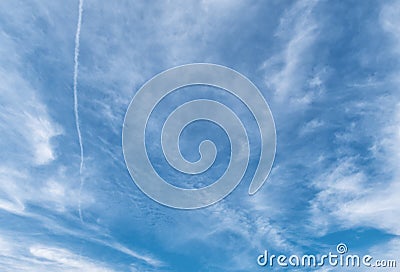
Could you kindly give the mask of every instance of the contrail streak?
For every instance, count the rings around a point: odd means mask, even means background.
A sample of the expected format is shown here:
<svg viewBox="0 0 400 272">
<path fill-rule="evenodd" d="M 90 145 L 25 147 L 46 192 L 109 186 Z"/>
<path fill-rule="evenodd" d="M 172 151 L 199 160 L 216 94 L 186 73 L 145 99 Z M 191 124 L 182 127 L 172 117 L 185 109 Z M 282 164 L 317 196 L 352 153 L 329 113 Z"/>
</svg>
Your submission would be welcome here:
<svg viewBox="0 0 400 272">
<path fill-rule="evenodd" d="M 79 173 L 80 177 L 79 200 L 78 207 L 80 220 L 83 224 L 83 220 L 81 208 L 81 193 L 83 186 L 84 181 L 82 177 L 83 168 L 84 162 L 84 153 L 81 133 L 79 119 L 78 101 L 77 88 L 79 68 L 79 58 L 80 36 L 82 19 L 83 5 L 83 0 L 79 0 L 79 4 L 78 19 L 75 37 L 74 63 L 73 87 L 74 99 L 74 109 L 76 129 L 77 131 L 80 148 L 80 164 Z"/>
</svg>

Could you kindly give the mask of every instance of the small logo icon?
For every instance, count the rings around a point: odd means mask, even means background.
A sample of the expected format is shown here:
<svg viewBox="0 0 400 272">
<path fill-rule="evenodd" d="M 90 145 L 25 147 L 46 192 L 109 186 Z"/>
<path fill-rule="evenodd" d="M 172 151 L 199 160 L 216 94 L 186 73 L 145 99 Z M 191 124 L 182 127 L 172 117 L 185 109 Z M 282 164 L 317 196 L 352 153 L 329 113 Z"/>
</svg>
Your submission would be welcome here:
<svg viewBox="0 0 400 272">
<path fill-rule="evenodd" d="M 183 158 L 180 151 L 179 140 L 180 134 L 185 127 L 194 121 L 203 120 L 213 122 L 223 129 L 229 138 L 231 149 L 229 164 L 223 175 L 210 185 L 200 188 L 190 189 L 177 187 L 169 183 L 160 177 L 150 161 L 146 148 L 146 128 L 150 115 L 161 100 L 174 91 L 180 88 L 195 85 L 203 85 L 215 87 L 234 95 L 248 108 L 257 123 L 260 138 L 258 165 L 253 176 L 249 189 L 249 194 L 253 195 L 257 192 L 266 180 L 271 170 L 275 155 L 276 145 L 276 135 L 274 121 L 268 105 L 261 93 L 251 81 L 239 73 L 229 68 L 219 65 L 203 63 L 196 63 L 176 67 L 165 71 L 155 76 L 141 87 L 132 100 L 127 110 L 123 127 L 122 142 L 125 161 L 130 174 L 136 184 L 147 196 L 160 203 L 167 206 L 180 209 L 194 209 L 208 206 L 221 200 L 234 190 L 242 179 L 248 167 L 250 152 L 248 133 L 239 117 L 228 107 L 221 102 L 208 99 L 197 99 L 184 103 L 175 109 L 168 117 L 163 125 L 161 133 L 161 143 L 163 154 L 170 166 L 181 172 L 189 174 L 198 174 L 209 170 L 216 157 L 216 149 L 213 142 L 206 140 L 199 145 L 200 159 L 195 162 L 190 162 Z"/>
<path fill-rule="evenodd" d="M 347 253 L 348 249 L 346 244 L 342 243 L 340 243 L 336 246 L 338 247 L 336 248 L 338 253 L 340 254 L 344 254 Z"/>
</svg>

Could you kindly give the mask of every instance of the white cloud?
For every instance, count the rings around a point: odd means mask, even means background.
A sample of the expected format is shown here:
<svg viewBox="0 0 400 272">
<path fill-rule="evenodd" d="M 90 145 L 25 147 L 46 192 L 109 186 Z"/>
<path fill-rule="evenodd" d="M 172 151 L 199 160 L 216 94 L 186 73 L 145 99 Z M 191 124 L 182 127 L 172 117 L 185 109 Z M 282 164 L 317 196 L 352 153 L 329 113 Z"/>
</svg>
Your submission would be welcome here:
<svg viewBox="0 0 400 272">
<path fill-rule="evenodd" d="M 11 238 L 6 238 L 10 235 L 2 232 L 0 235 L 0 266 L 3 272 L 20 271 L 52 271 L 56 272 L 73 271 L 89 271 L 87 272 L 113 271 L 108 264 L 77 254 L 68 249 L 35 242 L 33 237 L 23 235 L 15 236 Z"/>
<path fill-rule="evenodd" d="M 398 144 L 400 141 L 400 105 L 397 106 L 392 113 L 392 117 L 387 119 L 386 125 L 382 128 L 377 141 L 374 145 L 374 148 L 380 150 L 381 154 L 376 154 L 381 161 L 380 171 L 387 174 L 378 180 L 369 180 L 369 187 L 360 188 L 360 192 L 365 193 L 365 196 L 349 203 L 342 211 L 348 218 L 355 222 L 361 222 L 366 225 L 380 228 L 396 235 L 400 235 L 400 227 L 398 223 L 400 219 L 400 212 L 398 208 L 400 205 L 400 199 L 398 196 L 400 193 L 400 172 L 398 166 L 400 163 L 400 149 Z"/>
<path fill-rule="evenodd" d="M 39 100 L 38 93 L 39 93 L 25 77 L 20 70 L 22 65 L 21 59 L 15 51 L 16 45 L 9 36 L 2 32 L 0 32 L 1 37 L 4 42 L 0 47 L 4 54 L 0 58 L 0 63 L 8 62 L 7 70 L 5 67 L 0 67 L 0 100 L 2 104 L 0 111 L 0 132 L 2 136 L 2 140 L 0 143 L 0 148 L 7 151 L 11 149 L 12 151 L 7 152 L 7 157 L 3 158 L 3 163 L 15 158 L 20 162 L 30 162 L 37 165 L 47 164 L 54 160 L 56 156 L 51 142 L 52 138 L 62 133 L 61 126 L 53 121 L 49 115 L 46 106 Z M 14 55 L 15 59 L 9 59 L 9 54 Z"/>
<path fill-rule="evenodd" d="M 46 271 L 52 267 L 59 271 L 77 271 L 100 272 L 113 271 L 105 266 L 105 265 L 73 253 L 66 249 L 54 247 L 50 247 L 43 245 L 34 245 L 29 248 L 30 253 L 36 258 L 41 260 L 41 262 L 46 263 Z"/>
<path fill-rule="evenodd" d="M 9 168 L 4 167 L 0 167 L 0 208 L 11 213 L 16 214 L 21 214 L 24 212 L 25 208 L 23 201 L 20 199 L 20 195 L 14 193 L 19 190 L 18 185 L 17 179 L 18 180 L 26 178 L 25 174 L 17 170 Z"/>
<path fill-rule="evenodd" d="M 392 234 L 400 235 L 400 227 L 398 223 L 400 219 L 400 201 L 399 197 L 400 191 L 400 149 L 399 145 L 400 139 L 400 104 L 398 104 L 398 81 L 392 79 L 398 77 L 399 71 L 395 70 L 392 75 L 388 75 L 386 82 L 382 82 L 387 89 L 391 90 L 391 94 L 386 94 L 379 99 L 374 101 L 373 107 L 377 110 L 373 112 L 360 111 L 360 115 L 368 125 L 367 136 L 372 135 L 370 143 L 373 162 L 372 168 L 379 174 L 368 173 L 364 165 L 358 163 L 352 158 L 347 157 L 340 159 L 336 165 L 320 173 L 314 184 L 320 191 L 311 203 L 316 228 L 322 227 L 321 235 L 330 227 L 337 226 L 346 228 L 364 226 L 380 229 Z M 380 16 L 381 28 L 394 38 L 394 43 L 389 43 L 387 52 L 398 58 L 400 45 L 400 30 L 396 27 L 400 21 L 399 11 L 400 6 L 398 2 L 394 2 L 383 7 Z M 354 142 L 360 138 L 359 133 L 353 124 L 350 131 L 336 135 L 341 141 Z M 365 108 L 364 102 L 361 108 Z"/>
<path fill-rule="evenodd" d="M 382 9 L 380 15 L 380 22 L 382 27 L 386 32 L 390 33 L 394 43 L 394 52 L 400 54 L 400 31 L 398 26 L 400 25 L 400 2 L 398 1 L 394 1 L 390 3 L 387 3 Z"/>
<path fill-rule="evenodd" d="M 1 13 L 6 23 L 0 32 L 0 37 L 2 41 L 0 45 L 0 103 L 0 133 L 2 137 L 0 143 L 1 152 L 0 157 L 0 209 L 15 214 L 31 217 L 35 215 L 28 211 L 30 205 L 38 206 L 60 212 L 74 210 L 77 192 L 73 183 L 68 179 L 76 175 L 71 175 L 65 167 L 58 165 L 53 168 L 47 168 L 38 172 L 41 167 L 46 167 L 57 160 L 57 136 L 62 135 L 64 131 L 60 124 L 54 120 L 50 113 L 50 107 L 44 103 L 46 98 L 43 94 L 52 95 L 52 90 L 47 90 L 38 73 L 30 66 L 35 64 L 30 58 L 30 54 L 41 46 L 49 46 L 50 42 L 41 38 L 45 36 L 42 31 L 35 30 L 36 24 L 53 24 L 48 7 L 32 4 L 28 4 L 14 10 L 16 2 L 2 3 Z M 25 16 L 32 13 L 31 8 L 36 12 L 36 16 Z M 29 36 L 29 46 L 22 40 Z M 85 194 L 87 198 L 86 204 L 92 201 L 91 197 Z M 8 14 L 7 10 L 15 11 Z M 46 23 L 40 20 L 48 20 Z M 57 36 L 56 32 L 52 33 Z"/>
<path fill-rule="evenodd" d="M 400 212 L 398 208 L 400 205 L 400 200 L 398 196 L 400 192 L 400 172 L 397 167 L 400 163 L 400 151 L 398 145 L 400 141 L 400 129 L 398 125 L 400 122 L 400 106 L 395 111 L 394 116 L 388 120 L 378 133 L 377 141 L 373 146 L 375 157 L 375 164 L 380 164 L 379 171 L 384 174 L 376 175 L 368 174 L 363 170 L 363 166 L 355 162 L 355 158 L 342 158 L 336 165 L 319 175 L 314 184 L 320 191 L 311 202 L 314 219 L 315 228 L 321 230 L 320 234 L 324 234 L 328 227 L 340 226 L 347 228 L 353 227 L 366 226 L 380 229 L 396 235 L 400 235 L 400 228 L 398 223 L 400 219 Z"/>
<path fill-rule="evenodd" d="M 229 258 L 229 262 L 216 262 L 212 265 L 218 266 L 220 270 L 245 271 L 256 267 L 256 261 L 254 261 L 258 252 L 262 252 L 265 248 L 278 250 L 288 252 L 298 251 L 288 240 L 284 229 L 280 228 L 279 223 L 273 223 L 271 217 L 270 210 L 267 208 L 261 211 L 259 205 L 243 203 L 237 198 L 233 205 L 230 205 L 231 201 L 221 201 L 207 208 L 195 212 L 195 216 L 188 216 L 189 220 L 183 219 L 184 224 L 179 224 L 176 231 L 179 238 L 175 237 L 168 243 L 177 249 L 181 248 L 185 248 L 188 244 L 205 243 L 207 247 L 220 250 L 224 252 L 228 252 Z M 238 195 L 243 196 L 247 196 L 247 190 L 243 190 Z M 236 197 L 230 194 L 229 198 Z"/>
<path fill-rule="evenodd" d="M 24 170 L 18 170 L 14 168 L 0 167 L 0 208 L 12 213 L 23 215 L 32 216 L 24 210 L 27 205 L 37 205 L 60 213 L 65 212 L 73 212 L 76 208 L 78 201 L 78 187 L 74 184 L 70 182 L 64 169 L 60 168 L 56 173 L 51 175 L 43 180 L 39 180 Z M 88 205 L 93 202 L 93 197 L 86 193 L 82 196 L 84 200 L 83 205 Z"/>
<path fill-rule="evenodd" d="M 317 119 L 312 119 L 312 120 L 304 124 L 302 128 L 300 130 L 300 135 L 303 135 L 317 131 L 317 129 L 325 125 L 324 121 Z"/>
<path fill-rule="evenodd" d="M 0 86 L 1 100 L 4 104 L 0 113 L 0 120 L 2 124 L 0 129 L 5 141 L 1 143 L 3 151 L 13 146 L 15 150 L 19 151 L 18 155 L 10 152 L 8 157 L 2 161 L 11 159 L 9 158 L 20 159 L 24 153 L 23 162 L 30 161 L 34 164 L 39 165 L 47 164 L 54 160 L 56 156 L 51 141 L 52 138 L 60 134 L 61 130 L 60 126 L 51 120 L 46 111 L 45 106 L 38 101 L 34 93 L 24 80 L 17 75 L 7 74 L 0 70 L 0 78 L 2 85 Z"/>
<path fill-rule="evenodd" d="M 316 179 L 313 184 L 319 191 L 311 202 L 312 220 L 313 224 L 310 227 L 320 235 L 325 234 L 329 229 L 343 223 L 348 214 L 343 213 L 350 202 L 355 200 L 357 197 L 362 196 L 364 187 L 366 181 L 366 177 L 364 173 L 358 170 L 352 158 L 348 158 L 340 161 L 335 166 L 319 175 Z M 349 215 L 348 219 L 353 219 Z"/>
<path fill-rule="evenodd" d="M 149 265 L 153 267 L 161 267 L 166 265 L 163 262 L 156 258 L 150 255 L 143 254 L 135 251 L 117 242 L 112 242 L 103 240 L 95 239 L 93 240 L 97 242 L 104 245 L 127 255 L 136 259 L 143 261 Z"/>
<path fill-rule="evenodd" d="M 309 105 L 315 98 L 318 93 L 322 83 L 318 77 L 318 73 L 308 80 L 307 75 L 310 68 L 309 63 L 312 58 L 312 49 L 315 41 L 318 36 L 318 25 L 312 14 L 314 8 L 317 3 L 316 1 L 297 1 L 284 15 L 281 19 L 279 28 L 276 33 L 277 39 L 281 40 L 283 45 L 280 51 L 274 56 L 264 62 L 261 68 L 265 70 L 265 84 L 274 91 L 276 100 L 282 103 L 288 103 L 292 106 L 301 107 Z"/>
<path fill-rule="evenodd" d="M 99 117 L 107 121 L 107 127 L 111 127 L 114 133 L 120 133 L 122 120 L 127 106 L 134 92 L 147 80 L 162 70 L 178 65 L 194 62 L 206 62 L 217 53 L 214 49 L 210 47 L 225 29 L 229 19 L 240 13 L 246 1 L 188 1 L 183 4 L 179 2 L 170 1 L 149 5 L 136 1 L 123 6 L 121 2 L 109 2 L 95 3 L 86 1 L 81 37 L 80 81 L 82 92 L 87 94 L 92 90 L 83 86 L 96 86 L 96 93 L 102 92 L 101 99 L 91 97 L 88 104 L 94 107 L 93 111 L 88 107 L 82 110 L 82 117 L 86 112 L 95 118 Z M 122 9 L 132 10 L 129 12 L 121 12 Z M 80 101 L 85 104 L 84 97 Z M 90 46 L 90 53 L 86 50 Z"/>
<path fill-rule="evenodd" d="M 377 136 L 372 148 L 376 167 L 381 174 L 377 175 L 368 174 L 362 165 L 356 162 L 356 158 L 345 157 L 339 160 L 337 164 L 326 170 L 321 172 L 315 180 L 313 185 L 320 191 L 311 202 L 314 226 L 322 234 L 335 226 L 347 228 L 365 226 L 377 228 L 392 234 L 399 235 L 400 231 L 399 223 L 400 217 L 400 200 L 398 196 L 400 192 L 400 172 L 398 168 L 400 161 L 400 151 L 398 143 L 400 142 L 400 106 L 391 111 L 392 107 L 382 105 L 382 113 L 391 113 L 392 117 L 384 119 L 384 125 L 376 132 Z"/>
</svg>

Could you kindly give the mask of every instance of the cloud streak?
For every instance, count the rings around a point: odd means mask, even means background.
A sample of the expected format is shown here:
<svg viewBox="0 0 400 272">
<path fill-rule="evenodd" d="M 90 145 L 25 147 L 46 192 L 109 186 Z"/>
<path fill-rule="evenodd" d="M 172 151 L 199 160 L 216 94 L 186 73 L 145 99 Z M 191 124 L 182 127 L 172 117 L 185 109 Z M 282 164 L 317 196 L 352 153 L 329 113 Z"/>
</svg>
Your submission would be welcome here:
<svg viewBox="0 0 400 272">
<path fill-rule="evenodd" d="M 80 126 L 79 115 L 78 91 L 78 87 L 79 61 L 80 39 L 81 26 L 82 22 L 83 4 L 83 0 L 79 0 L 78 17 L 75 39 L 74 60 L 74 68 L 73 83 L 74 103 L 74 107 L 75 123 L 79 142 L 80 150 L 80 163 L 79 172 L 80 178 L 79 201 L 78 207 L 79 211 L 79 216 L 82 223 L 83 223 L 83 219 L 82 214 L 80 196 L 81 198 L 81 192 L 83 188 L 84 182 L 82 175 L 84 163 L 84 154 L 82 138 Z"/>
<path fill-rule="evenodd" d="M 278 53 L 265 61 L 262 66 L 266 73 L 265 80 L 266 85 L 274 91 L 276 101 L 281 103 L 288 102 L 293 105 L 298 106 L 307 106 L 314 98 L 315 94 L 307 90 L 309 86 L 306 85 L 307 81 L 307 74 L 311 69 L 309 62 L 313 59 L 311 51 L 318 36 L 318 25 L 313 15 L 313 11 L 317 3 L 317 1 L 306 1 L 298 1 L 281 17 L 279 26 L 275 34 L 278 41 L 282 41 L 282 47 Z"/>
</svg>

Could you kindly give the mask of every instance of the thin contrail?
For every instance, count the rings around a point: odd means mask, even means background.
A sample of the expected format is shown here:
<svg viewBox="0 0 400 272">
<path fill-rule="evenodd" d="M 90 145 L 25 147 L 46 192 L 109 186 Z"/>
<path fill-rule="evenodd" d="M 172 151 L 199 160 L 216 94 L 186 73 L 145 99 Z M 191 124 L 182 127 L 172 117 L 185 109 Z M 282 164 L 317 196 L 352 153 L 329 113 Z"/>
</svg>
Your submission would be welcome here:
<svg viewBox="0 0 400 272">
<path fill-rule="evenodd" d="M 80 163 L 79 174 L 80 178 L 79 199 L 78 208 L 79 212 L 79 216 L 82 223 L 83 223 L 83 220 L 81 208 L 81 193 L 83 186 L 84 181 L 82 177 L 83 168 L 84 162 L 83 146 L 81 133 L 79 120 L 78 101 L 77 88 L 79 59 L 80 36 L 82 19 L 83 5 L 83 0 L 79 0 L 79 4 L 78 19 L 76 32 L 75 39 L 74 62 L 74 75 L 73 82 L 74 104 L 74 110 L 76 127 L 80 148 Z"/>
</svg>

